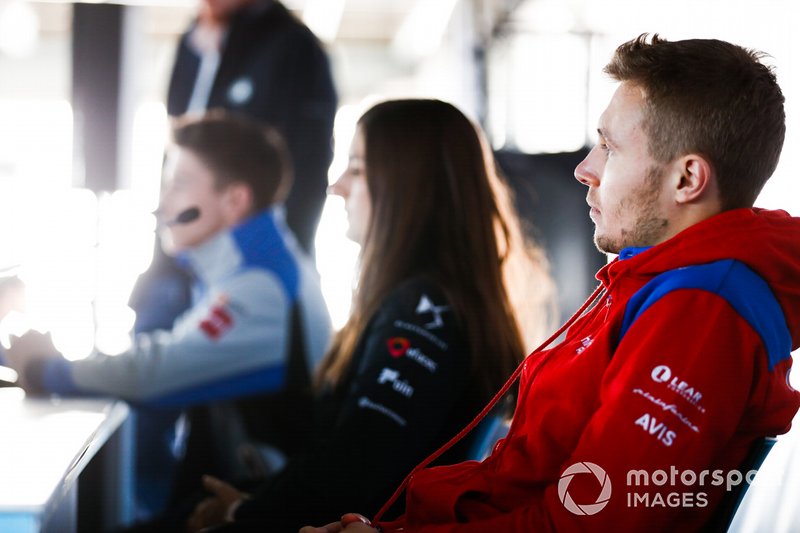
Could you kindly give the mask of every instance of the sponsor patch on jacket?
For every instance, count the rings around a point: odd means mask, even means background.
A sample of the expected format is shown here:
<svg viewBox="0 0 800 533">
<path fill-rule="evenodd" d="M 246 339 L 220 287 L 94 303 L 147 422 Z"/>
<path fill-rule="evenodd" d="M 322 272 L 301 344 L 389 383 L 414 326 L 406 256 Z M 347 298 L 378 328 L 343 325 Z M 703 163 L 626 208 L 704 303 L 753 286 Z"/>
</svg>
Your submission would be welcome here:
<svg viewBox="0 0 800 533">
<path fill-rule="evenodd" d="M 677 435 L 675 431 L 668 427 L 663 421 L 659 421 L 656 417 L 648 413 L 645 413 L 634 421 L 635 425 L 640 427 L 650 435 L 654 437 L 664 445 L 668 447 L 672 445 Z"/>
<path fill-rule="evenodd" d="M 699 434 L 700 430 L 699 427 L 693 423 L 691 419 L 682 413 L 674 403 L 669 403 L 640 388 L 635 388 L 632 392 L 643 397 L 662 410 L 662 411 L 671 413 L 679 420 L 693 431 Z"/>
<path fill-rule="evenodd" d="M 435 335 L 423 328 L 415 324 L 403 321 L 398 319 L 393 322 L 394 327 L 406 330 L 420 335 L 436 345 L 440 350 L 446 350 L 450 347 L 447 343 Z"/>
<path fill-rule="evenodd" d="M 410 385 L 408 381 L 401 379 L 399 371 L 388 368 L 383 368 L 378 378 L 377 383 L 380 384 L 387 384 L 391 385 L 392 389 L 402 395 L 408 398 L 412 397 L 414 393 L 414 387 Z"/>
<path fill-rule="evenodd" d="M 580 346 L 576 349 L 575 353 L 578 354 L 582 353 L 584 351 L 592 344 L 593 340 L 592 336 L 588 336 L 578 341 L 580 342 Z"/>
<path fill-rule="evenodd" d="M 404 356 L 427 369 L 432 373 L 436 372 L 438 365 L 421 350 L 412 346 L 409 340 L 404 337 L 392 337 L 386 341 L 388 351 L 392 357 L 399 358 Z"/>
<path fill-rule="evenodd" d="M 218 302 L 211 306 L 208 315 L 200 322 L 199 327 L 207 337 L 213 340 L 218 340 L 232 328 L 234 323 L 232 314 L 227 304 L 226 298 L 220 298 Z"/>
<path fill-rule="evenodd" d="M 439 306 L 435 305 L 427 295 L 423 294 L 418 303 L 416 309 L 416 314 L 431 314 L 432 320 L 423 326 L 427 329 L 436 329 L 441 328 L 444 324 L 442 317 L 443 313 L 449 310 L 449 306 L 445 305 Z"/>
<path fill-rule="evenodd" d="M 395 421 L 399 426 L 407 426 L 407 421 L 395 412 L 382 404 L 374 402 L 365 396 L 358 399 L 358 405 L 360 408 L 372 410 L 382 414 Z"/>
<path fill-rule="evenodd" d="M 676 393 L 690 404 L 697 408 L 701 412 L 705 412 L 705 408 L 700 404 L 703 395 L 699 390 L 673 373 L 671 369 L 666 365 L 658 365 L 652 370 L 651 375 L 652 380 L 657 383 L 666 384 L 667 388 L 673 392 Z"/>
</svg>

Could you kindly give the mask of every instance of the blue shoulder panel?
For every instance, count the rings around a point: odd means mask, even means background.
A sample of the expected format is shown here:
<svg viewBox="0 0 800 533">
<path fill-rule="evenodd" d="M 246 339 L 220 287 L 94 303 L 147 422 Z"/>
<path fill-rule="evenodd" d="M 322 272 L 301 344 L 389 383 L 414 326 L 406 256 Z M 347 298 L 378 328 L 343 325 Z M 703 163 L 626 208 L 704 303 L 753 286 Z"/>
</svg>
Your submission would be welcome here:
<svg viewBox="0 0 800 533">
<path fill-rule="evenodd" d="M 760 336 L 768 354 L 770 371 L 783 360 L 791 357 L 791 339 L 783 311 L 766 282 L 757 274 L 744 264 L 731 258 L 711 263 L 672 270 L 658 275 L 633 295 L 628 302 L 619 338 L 621 340 L 634 321 L 652 305 L 665 295 L 675 290 L 684 289 L 704 290 L 718 295 L 726 300 L 736 311 Z"/>
<path fill-rule="evenodd" d="M 272 210 L 268 210 L 257 215 L 232 231 L 232 236 L 239 247 L 244 260 L 244 266 L 256 266 L 270 271 L 276 274 L 284 287 L 291 303 L 296 300 L 299 290 L 299 268 L 282 235 L 276 224 Z"/>
</svg>

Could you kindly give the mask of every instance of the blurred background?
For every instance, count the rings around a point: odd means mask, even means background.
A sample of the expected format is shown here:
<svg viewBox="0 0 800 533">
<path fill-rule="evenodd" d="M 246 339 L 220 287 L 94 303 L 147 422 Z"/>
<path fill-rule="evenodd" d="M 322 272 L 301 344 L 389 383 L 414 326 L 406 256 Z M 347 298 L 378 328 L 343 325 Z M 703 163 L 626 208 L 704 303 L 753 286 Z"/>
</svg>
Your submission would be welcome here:
<svg viewBox="0 0 800 533">
<path fill-rule="evenodd" d="M 615 87 L 600 72 L 617 45 L 644 32 L 657 32 L 671 40 L 694 37 L 717 38 L 768 52 L 787 100 L 787 138 L 779 168 L 756 205 L 800 213 L 798 138 L 800 131 L 800 50 L 791 0 L 310 0 L 284 0 L 284 4 L 322 39 L 331 59 L 340 105 L 335 126 L 335 157 L 328 176 L 333 182 L 343 170 L 356 117 L 374 101 L 391 97 L 434 97 L 453 102 L 484 127 L 503 167 L 517 191 L 520 206 L 550 255 L 559 289 L 561 314 L 569 314 L 594 287 L 593 273 L 606 259 L 593 250 L 583 188 L 572 179 L 572 170 L 594 138 L 596 122 Z M 52 331 L 56 345 L 70 358 L 85 357 L 96 347 L 110 354 L 125 350 L 135 317 L 126 304 L 134 281 L 152 260 L 162 156 L 167 135 L 166 88 L 178 38 L 196 12 L 195 0 L 144 0 L 118 4 L 17 0 L 0 0 L 0 277 L 19 276 L 27 286 L 24 302 L 11 297 L 13 309 L 0 324 L 0 340 L 30 328 Z M 317 262 L 335 325 L 340 326 L 347 315 L 357 246 L 344 239 L 345 216 L 340 198 L 328 198 L 316 240 Z M 791 522 L 789 508 L 774 517 L 773 532 Z M 800 496 L 781 485 L 769 503 Z"/>
<path fill-rule="evenodd" d="M 340 103 L 335 132 L 335 157 L 328 176 L 334 181 L 344 167 L 355 120 L 365 108 L 379 99 L 414 96 L 435 97 L 455 103 L 484 127 L 505 171 L 517 190 L 521 210 L 533 222 L 556 267 L 563 315 L 569 313 L 593 284 L 592 274 L 604 259 L 592 251 L 582 188 L 572 183 L 572 169 L 593 139 L 597 120 L 614 88 L 600 71 L 617 45 L 643 32 L 658 32 L 669 39 L 716 37 L 768 52 L 787 98 L 788 136 L 780 165 L 758 204 L 800 213 L 797 145 L 800 92 L 800 44 L 793 37 L 789 0 L 746 1 L 508 0 L 287 0 L 283 3 L 318 35 L 330 55 Z M 75 3 L 56 1 L 0 0 L 0 274 L 14 272 L 27 282 L 26 314 L 10 313 L 0 329 L 3 336 L 32 327 L 52 330 L 57 344 L 72 358 L 85 357 L 96 345 L 109 354 L 125 350 L 134 316 L 126 304 L 134 280 L 151 262 L 164 142 L 167 138 L 166 88 L 178 38 L 197 11 L 195 0 L 144 0 L 123 4 Z M 336 326 L 347 316 L 356 246 L 343 238 L 345 219 L 340 198 L 329 198 L 317 238 L 317 261 Z"/>
</svg>

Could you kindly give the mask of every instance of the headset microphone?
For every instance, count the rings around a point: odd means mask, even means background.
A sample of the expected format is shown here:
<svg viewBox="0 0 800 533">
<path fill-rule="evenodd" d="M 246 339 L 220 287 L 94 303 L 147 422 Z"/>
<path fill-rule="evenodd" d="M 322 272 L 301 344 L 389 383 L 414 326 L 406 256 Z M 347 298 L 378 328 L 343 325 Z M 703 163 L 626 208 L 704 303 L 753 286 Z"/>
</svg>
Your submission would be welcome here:
<svg viewBox="0 0 800 533">
<path fill-rule="evenodd" d="M 185 224 L 192 222 L 197 219 L 198 219 L 200 215 L 200 211 L 198 207 L 190 207 L 181 212 L 174 218 L 166 222 L 165 225 L 169 226 Z"/>
</svg>

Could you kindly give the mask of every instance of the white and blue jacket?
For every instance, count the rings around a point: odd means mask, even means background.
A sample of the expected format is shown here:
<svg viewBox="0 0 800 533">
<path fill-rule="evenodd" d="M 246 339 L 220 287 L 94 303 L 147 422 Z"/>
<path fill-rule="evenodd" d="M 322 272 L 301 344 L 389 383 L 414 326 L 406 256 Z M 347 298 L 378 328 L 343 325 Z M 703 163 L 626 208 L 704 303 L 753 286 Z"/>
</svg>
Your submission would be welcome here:
<svg viewBox="0 0 800 533">
<path fill-rule="evenodd" d="M 196 277 L 192 307 L 177 319 L 172 330 L 137 334 L 128 352 L 115 356 L 97 353 L 84 360 L 70 361 L 60 359 L 50 360 L 38 373 L 37 384 L 45 391 L 63 394 L 81 394 L 92 393 L 120 397 L 132 402 L 156 406 L 181 407 L 280 390 L 286 382 L 292 310 L 296 302 L 302 318 L 307 369 L 313 369 L 326 351 L 330 333 L 330 320 L 320 287 L 318 276 L 310 259 L 302 253 L 275 210 L 266 210 L 229 231 L 223 232 L 185 254 L 183 258 Z"/>
</svg>

